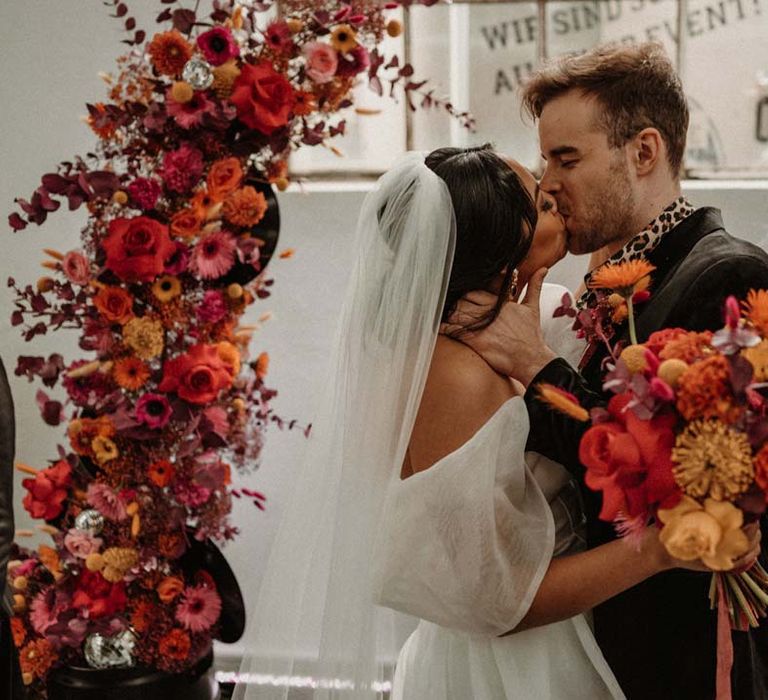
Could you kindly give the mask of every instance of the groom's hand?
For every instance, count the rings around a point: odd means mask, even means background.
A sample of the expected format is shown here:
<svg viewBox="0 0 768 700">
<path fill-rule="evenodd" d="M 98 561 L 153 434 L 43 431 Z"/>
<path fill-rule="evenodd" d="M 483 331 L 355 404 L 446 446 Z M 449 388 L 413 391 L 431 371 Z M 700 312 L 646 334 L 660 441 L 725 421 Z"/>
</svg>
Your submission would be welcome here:
<svg viewBox="0 0 768 700">
<path fill-rule="evenodd" d="M 477 332 L 461 332 L 465 326 L 475 321 L 496 304 L 497 297 L 491 293 L 480 291 L 471 292 L 458 302 L 457 308 L 443 328 L 447 334 L 458 333 L 457 339 L 468 345 L 499 373 L 515 378 L 527 387 L 539 371 L 557 355 L 545 344 L 541 327 L 539 302 L 543 281 L 548 269 L 542 267 L 530 279 L 525 297 L 520 303 L 509 302 L 504 304 L 497 318 L 487 327 Z"/>
</svg>

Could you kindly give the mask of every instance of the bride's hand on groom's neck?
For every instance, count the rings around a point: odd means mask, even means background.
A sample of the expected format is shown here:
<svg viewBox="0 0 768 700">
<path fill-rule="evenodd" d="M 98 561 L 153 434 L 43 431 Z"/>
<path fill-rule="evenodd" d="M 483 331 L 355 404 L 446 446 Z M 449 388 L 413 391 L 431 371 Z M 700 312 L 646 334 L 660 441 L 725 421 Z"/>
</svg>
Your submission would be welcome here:
<svg viewBox="0 0 768 700">
<path fill-rule="evenodd" d="M 459 333 L 455 337 L 468 345 L 480 355 L 499 373 L 513 378 L 527 387 L 539 371 L 557 356 L 545 343 L 541 327 L 539 302 L 542 285 L 548 269 L 542 268 L 531 276 L 525 296 L 519 303 L 505 303 L 499 315 L 488 327 L 476 332 L 461 332 L 462 328 L 473 321 L 482 313 L 495 305 L 497 297 L 489 292 L 477 291 L 469 293 L 458 304 L 448 323 L 443 325 L 442 331 L 448 334 Z"/>
</svg>

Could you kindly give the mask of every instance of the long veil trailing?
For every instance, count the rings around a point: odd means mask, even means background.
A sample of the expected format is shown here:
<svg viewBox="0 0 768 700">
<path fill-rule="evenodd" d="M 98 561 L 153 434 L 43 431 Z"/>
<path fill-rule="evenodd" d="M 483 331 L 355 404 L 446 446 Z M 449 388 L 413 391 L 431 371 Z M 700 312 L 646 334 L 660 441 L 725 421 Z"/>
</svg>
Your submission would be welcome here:
<svg viewBox="0 0 768 700">
<path fill-rule="evenodd" d="M 381 581 L 372 574 L 382 518 L 400 476 L 400 470 L 419 405 L 437 335 L 455 246 L 455 222 L 447 185 L 425 165 L 423 155 L 409 154 L 379 180 L 377 188 L 365 199 L 356 233 L 357 258 L 344 304 L 326 391 L 305 460 L 274 542 L 244 642 L 245 654 L 234 700 L 287 699 L 291 684 L 314 688 L 314 698 L 376 698 L 387 687 L 403 636 L 397 632 L 405 616 L 374 604 L 380 595 Z"/>
</svg>

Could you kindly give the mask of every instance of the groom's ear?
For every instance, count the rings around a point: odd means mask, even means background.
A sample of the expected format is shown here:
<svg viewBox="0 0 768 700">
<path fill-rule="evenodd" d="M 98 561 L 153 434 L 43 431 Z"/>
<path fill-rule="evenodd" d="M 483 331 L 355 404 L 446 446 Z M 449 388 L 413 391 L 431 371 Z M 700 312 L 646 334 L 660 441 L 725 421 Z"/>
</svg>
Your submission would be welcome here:
<svg viewBox="0 0 768 700">
<path fill-rule="evenodd" d="M 632 140 L 631 144 L 632 152 L 632 158 L 636 173 L 639 178 L 648 175 L 654 171 L 657 166 L 666 161 L 666 149 L 664 141 L 658 129 L 652 127 L 648 127 L 641 130 Z"/>
</svg>

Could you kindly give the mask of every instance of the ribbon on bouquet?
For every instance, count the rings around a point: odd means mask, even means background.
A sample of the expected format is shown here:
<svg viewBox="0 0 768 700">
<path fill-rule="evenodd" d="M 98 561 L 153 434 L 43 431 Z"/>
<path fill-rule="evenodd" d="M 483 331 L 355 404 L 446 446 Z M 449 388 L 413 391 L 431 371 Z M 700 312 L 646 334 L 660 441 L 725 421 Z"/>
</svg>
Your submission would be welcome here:
<svg viewBox="0 0 768 700">
<path fill-rule="evenodd" d="M 730 621 L 725 591 L 725 580 L 719 576 L 717 581 L 718 595 L 717 648 L 716 683 L 716 700 L 732 700 L 731 677 L 731 670 L 733 665 L 734 655 Z"/>
</svg>

